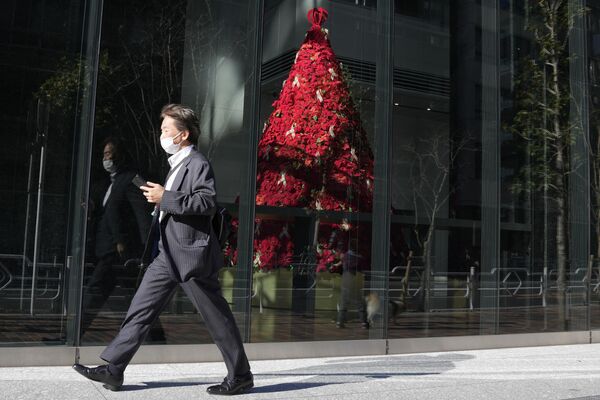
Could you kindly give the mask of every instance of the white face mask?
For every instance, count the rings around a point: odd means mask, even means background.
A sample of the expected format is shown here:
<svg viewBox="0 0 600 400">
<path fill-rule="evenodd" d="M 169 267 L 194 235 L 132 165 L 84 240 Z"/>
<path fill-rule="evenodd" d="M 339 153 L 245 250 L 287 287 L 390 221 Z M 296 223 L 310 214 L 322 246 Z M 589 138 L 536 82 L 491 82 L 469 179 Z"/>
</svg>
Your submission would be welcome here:
<svg viewBox="0 0 600 400">
<path fill-rule="evenodd" d="M 183 130 L 173 137 L 162 138 L 160 139 L 161 145 L 165 152 L 169 154 L 174 154 L 178 152 L 181 148 L 181 146 L 182 145 L 173 143 L 174 139 L 183 133 Z"/>
<path fill-rule="evenodd" d="M 113 161 L 113 160 L 108 159 L 110 160 L 103 160 L 103 166 L 106 171 L 110 173 L 112 173 L 116 172 L 116 166 Z"/>
</svg>

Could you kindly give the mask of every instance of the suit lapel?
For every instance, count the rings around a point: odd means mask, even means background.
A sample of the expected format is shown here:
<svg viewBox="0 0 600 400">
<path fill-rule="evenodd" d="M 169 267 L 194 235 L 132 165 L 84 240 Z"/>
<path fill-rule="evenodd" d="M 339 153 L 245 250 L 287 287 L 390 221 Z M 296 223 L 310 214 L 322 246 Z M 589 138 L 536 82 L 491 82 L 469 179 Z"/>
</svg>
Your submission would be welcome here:
<svg viewBox="0 0 600 400">
<path fill-rule="evenodd" d="M 175 191 L 179 191 L 181 187 L 184 178 L 187 172 L 187 164 L 188 160 L 185 160 L 177 172 L 172 185 L 170 189 L 169 190 Z"/>
<path fill-rule="evenodd" d="M 190 154 L 182 161 L 181 166 L 178 171 L 174 179 L 173 184 L 169 190 L 174 191 L 178 191 L 180 190 L 185 177 L 187 174 L 188 170 L 187 166 L 191 160 L 191 158 L 196 152 L 195 148 L 192 148 Z M 166 223 L 169 215 L 167 214 L 160 222 L 161 225 Z M 166 179 L 168 181 L 168 175 Z M 160 206 L 159 208 L 158 208 L 160 213 Z M 166 181 L 165 184 L 166 186 Z"/>
<path fill-rule="evenodd" d="M 173 184 L 170 190 L 176 191 L 180 190 L 182 184 L 186 174 L 188 170 L 187 166 L 191 160 L 191 157 L 195 154 L 196 150 L 192 148 L 191 153 L 186 157 L 182 163 L 181 167 L 177 173 L 173 182 Z"/>
<path fill-rule="evenodd" d="M 181 166 L 181 167 L 177 173 L 173 182 L 173 186 L 169 190 L 176 191 L 180 190 L 182 184 L 185 176 L 187 173 L 187 161 L 188 163 L 187 159 Z"/>
</svg>

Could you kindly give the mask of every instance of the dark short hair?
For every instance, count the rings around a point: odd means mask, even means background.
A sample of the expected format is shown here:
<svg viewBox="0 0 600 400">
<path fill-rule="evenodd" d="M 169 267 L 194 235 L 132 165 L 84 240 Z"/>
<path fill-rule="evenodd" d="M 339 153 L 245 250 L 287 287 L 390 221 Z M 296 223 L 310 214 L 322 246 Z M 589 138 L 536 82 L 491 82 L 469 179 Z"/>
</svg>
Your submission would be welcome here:
<svg viewBox="0 0 600 400">
<path fill-rule="evenodd" d="M 179 104 L 167 104 L 162 109 L 160 115 L 161 120 L 168 116 L 174 119 L 177 129 L 181 131 L 186 130 L 189 132 L 189 139 L 192 143 L 196 144 L 200 135 L 200 122 L 194 111 L 189 107 Z"/>
</svg>

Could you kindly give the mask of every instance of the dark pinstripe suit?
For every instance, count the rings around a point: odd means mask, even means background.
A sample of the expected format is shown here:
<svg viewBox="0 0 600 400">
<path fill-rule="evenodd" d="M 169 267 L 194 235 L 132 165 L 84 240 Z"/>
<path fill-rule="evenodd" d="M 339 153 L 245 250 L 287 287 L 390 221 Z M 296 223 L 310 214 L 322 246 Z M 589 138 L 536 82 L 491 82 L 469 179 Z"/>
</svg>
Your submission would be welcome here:
<svg viewBox="0 0 600 400">
<path fill-rule="evenodd" d="M 127 366 L 147 334 L 151 325 L 169 301 L 179 284 L 203 318 L 212 337 L 222 354 L 228 369 L 228 378 L 246 374 L 250 369 L 237 326 L 228 304 L 222 296 L 218 279 L 218 272 L 223 263 L 222 252 L 218 242 L 211 233 L 211 219 L 216 207 L 216 192 L 213 172 L 210 163 L 199 151 L 192 149 L 190 155 L 184 159 L 170 189 L 164 191 L 159 210 L 166 213 L 160 222 L 156 213 L 151 232 L 160 232 L 157 257 L 151 262 L 133 299 L 124 322 L 118 335 L 101 354 L 101 358 L 123 369 Z M 148 241 L 155 240 L 151 234 Z"/>
</svg>

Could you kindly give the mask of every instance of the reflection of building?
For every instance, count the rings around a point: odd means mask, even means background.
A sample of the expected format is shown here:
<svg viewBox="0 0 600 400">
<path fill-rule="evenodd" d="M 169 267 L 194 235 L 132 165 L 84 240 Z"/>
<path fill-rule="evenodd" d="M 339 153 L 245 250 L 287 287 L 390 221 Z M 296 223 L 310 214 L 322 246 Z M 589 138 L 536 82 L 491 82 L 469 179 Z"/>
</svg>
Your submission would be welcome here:
<svg viewBox="0 0 600 400">
<path fill-rule="evenodd" d="M 51 267 L 65 258 L 64 240 L 54 233 L 67 230 L 69 176 L 71 169 L 72 147 L 64 145 L 73 129 L 74 119 L 50 112 L 47 100 L 33 95 L 40 92 L 40 86 L 57 74 L 73 72 L 77 67 L 80 45 L 72 36 L 81 30 L 81 4 L 72 1 L 61 4 L 45 1 L 22 4 L 17 1 L 9 1 L 4 6 L 0 47 L 0 71 L 3 83 L 0 118 L 3 138 L 7 144 L 0 149 L 0 164 L 2 187 L 0 191 L 0 217 L 2 224 L 0 231 L 1 252 L 5 256 L 0 287 L 4 286 L 9 278 L 5 269 L 19 277 L 31 281 L 34 270 L 60 280 L 62 272 Z M 20 287 L 3 298 L 9 309 L 30 310 L 32 296 L 29 290 Z M 64 97 L 64 110 L 74 110 L 77 86 L 66 84 L 50 93 Z M 59 308 L 60 300 L 42 296 L 37 299 L 44 308 Z M 42 195 L 37 199 L 40 182 Z M 48 152 L 56 155 L 48 158 Z"/>
<path fill-rule="evenodd" d="M 65 17 L 43 0 L 30 9 L 13 0 L 2 18 L 5 32 L 1 68 L 9 88 L 0 114 L 5 142 L 1 159 L 3 180 L 0 234 L 0 338 L 0 344 L 34 345 L 50 333 L 66 334 L 66 340 L 36 351 L 41 364 L 48 348 L 71 360 L 77 346 L 92 363 L 95 345 L 106 343 L 123 318 L 118 309 L 130 295 L 120 283 L 109 303 L 120 306 L 101 310 L 95 327 L 83 339 L 77 329 L 84 267 L 89 182 L 100 173 L 94 147 L 108 134 L 128 138 L 133 158 L 156 180 L 164 178 L 165 157 L 157 141 L 158 111 L 165 102 L 182 102 L 192 105 L 201 117 L 203 133 L 198 147 L 210 157 L 216 172 L 219 200 L 236 218 L 236 239 L 221 281 L 252 354 L 267 357 L 297 354 L 320 355 L 351 351 L 355 353 L 401 352 L 410 346 L 440 348 L 485 347 L 510 344 L 574 342 L 597 326 L 597 294 L 585 295 L 600 279 L 596 272 L 589 274 L 587 259 L 596 255 L 597 229 L 590 227 L 596 154 L 586 151 L 586 133 L 596 144 L 598 1 L 589 1 L 588 25 L 577 19 L 574 34 L 569 37 L 569 73 L 565 75 L 572 107 L 565 117 L 583 128 L 568 150 L 582 166 L 568 179 L 568 265 L 565 293 L 557 291 L 556 231 L 550 199 L 542 193 L 516 193 L 514 186 L 534 162 L 510 130 L 518 108 L 523 57 L 540 57 L 526 23 L 536 17 L 533 2 L 512 0 L 427 0 L 338 0 L 330 1 L 280 0 L 136 1 L 86 0 L 84 9 L 72 2 Z M 373 211 L 349 212 L 312 207 L 268 207 L 256 202 L 257 151 L 262 130 L 307 29 L 306 12 L 315 5 L 328 8 L 331 45 L 347 73 L 350 91 L 375 157 Z M 373 319 L 370 329 L 361 329 L 357 309 L 348 310 L 346 329 L 335 328 L 341 281 L 338 271 L 345 244 L 332 232 L 327 240 L 334 251 L 317 271 L 315 254 L 309 251 L 293 253 L 292 267 L 266 272 L 253 270 L 256 219 L 305 222 L 285 239 L 300 248 L 316 240 L 315 226 L 347 223 L 365 227 L 359 246 L 376 249 L 359 285 Z M 47 128 L 46 172 L 38 209 L 36 176 L 28 177 L 30 155 L 36 172 L 41 148 L 28 148 L 26 136 L 40 126 L 28 111 L 41 84 L 53 77 L 55 93 L 69 93 L 68 99 L 54 98 Z M 168 344 L 189 344 L 205 350 L 206 332 L 197 326 L 191 305 L 176 294 L 161 318 Z M 39 216 L 36 289 L 32 290 L 35 217 L 26 225 L 27 213 Z M 202 357 L 174 345 L 164 361 L 189 360 Z M 140 351 L 140 361 L 151 361 L 150 352 Z M 138 272 L 121 265 L 132 280 Z M 485 336 L 498 333 L 530 335 Z M 27 208 L 27 186 L 32 200 Z M 69 82 L 67 92 L 58 85 Z"/>
</svg>

